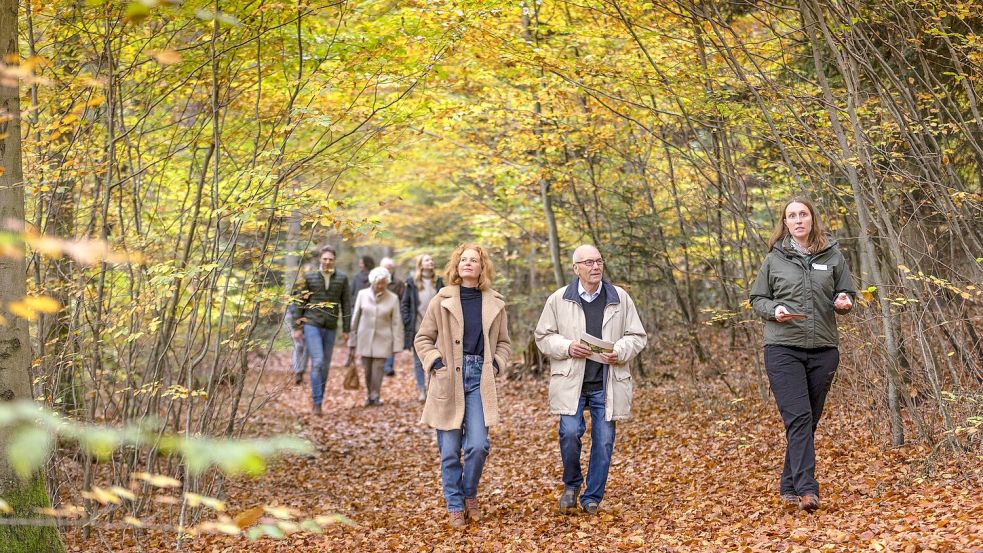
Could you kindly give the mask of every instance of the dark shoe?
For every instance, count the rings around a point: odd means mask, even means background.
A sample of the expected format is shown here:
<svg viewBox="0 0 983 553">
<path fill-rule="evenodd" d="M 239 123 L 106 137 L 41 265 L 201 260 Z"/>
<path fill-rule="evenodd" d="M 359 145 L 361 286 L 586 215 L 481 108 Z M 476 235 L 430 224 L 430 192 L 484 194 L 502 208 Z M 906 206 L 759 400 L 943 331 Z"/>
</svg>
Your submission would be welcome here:
<svg viewBox="0 0 983 553">
<path fill-rule="evenodd" d="M 586 513 L 590 515 L 596 515 L 598 511 L 599 507 L 599 503 L 592 501 L 590 501 L 581 505 L 581 509 Z"/>
<path fill-rule="evenodd" d="M 394 377 L 396 374 L 395 370 L 392 370 L 388 372 L 384 372 L 384 376 L 389 377 Z"/>
<path fill-rule="evenodd" d="M 303 383 L 303 373 L 296 373 L 295 376 L 294 381 L 295 385 L 299 385 Z"/>
<path fill-rule="evenodd" d="M 799 498 L 796 494 L 791 492 L 790 492 L 780 494 L 780 502 L 783 508 L 787 510 L 795 510 L 799 508 Z"/>
<path fill-rule="evenodd" d="M 364 404 L 365 407 L 369 407 L 374 406 L 374 400 L 372 399 L 366 399 L 365 403 Z"/>
<path fill-rule="evenodd" d="M 466 524 L 465 512 L 461 511 L 455 512 L 449 512 L 448 517 L 449 525 L 453 528 L 464 528 Z"/>
<path fill-rule="evenodd" d="M 313 406 L 312 412 L 314 416 L 321 416 L 322 414 L 322 409 L 321 405 L 318 404 Z"/>
<path fill-rule="evenodd" d="M 465 510 L 467 517 L 476 522 L 480 522 L 482 518 L 482 513 L 477 498 L 465 498 Z"/>
<path fill-rule="evenodd" d="M 801 497 L 799 503 L 799 508 L 804 511 L 809 512 L 813 512 L 819 509 L 820 503 L 818 496 L 814 494 L 808 494 Z"/>
<path fill-rule="evenodd" d="M 580 490 L 565 488 L 559 500 L 559 511 L 562 513 L 569 513 L 574 511 L 577 507 L 577 501 Z"/>
<path fill-rule="evenodd" d="M 372 401 L 374 401 L 374 405 L 377 406 L 381 406 L 383 405 L 383 401 L 380 399 L 376 399 Z"/>
</svg>

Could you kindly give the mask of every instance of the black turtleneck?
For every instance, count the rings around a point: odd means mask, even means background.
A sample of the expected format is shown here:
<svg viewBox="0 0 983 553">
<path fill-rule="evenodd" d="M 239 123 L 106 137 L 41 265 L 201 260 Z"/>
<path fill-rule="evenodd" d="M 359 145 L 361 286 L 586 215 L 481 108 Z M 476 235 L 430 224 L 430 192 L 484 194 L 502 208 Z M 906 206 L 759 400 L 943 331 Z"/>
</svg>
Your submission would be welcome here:
<svg viewBox="0 0 983 553">
<path fill-rule="evenodd" d="M 480 289 L 466 287 L 462 285 L 460 289 L 461 304 L 464 318 L 463 355 L 475 355 L 482 356 L 484 352 L 482 321 L 482 295 Z"/>
</svg>

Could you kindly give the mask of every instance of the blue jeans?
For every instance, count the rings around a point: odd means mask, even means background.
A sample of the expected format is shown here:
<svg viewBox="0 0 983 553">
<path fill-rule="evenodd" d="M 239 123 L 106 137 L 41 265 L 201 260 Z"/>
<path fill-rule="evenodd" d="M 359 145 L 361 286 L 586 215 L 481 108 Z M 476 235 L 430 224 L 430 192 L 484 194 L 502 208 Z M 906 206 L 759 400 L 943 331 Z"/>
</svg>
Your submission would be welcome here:
<svg viewBox="0 0 983 553">
<path fill-rule="evenodd" d="M 480 382 L 483 360 L 481 356 L 466 355 L 463 362 L 464 400 L 464 417 L 461 429 L 445 431 L 437 430 L 437 439 L 441 462 L 441 476 L 445 499 L 449 513 L 464 511 L 464 499 L 477 497 L 477 489 L 486 459 L 490 450 L 487 428 L 484 421 L 482 400 L 480 394 Z M 463 445 L 463 466 L 461 456 Z"/>
<path fill-rule="evenodd" d="M 386 358 L 385 365 L 384 363 L 383 373 L 388 376 L 391 376 L 395 374 L 393 368 L 395 355 L 391 355 L 390 357 Z"/>
<path fill-rule="evenodd" d="M 305 343 L 304 338 L 298 339 L 294 339 L 291 332 L 291 337 L 293 344 L 292 365 L 292 369 L 295 374 L 304 374 L 310 359 Z"/>
<path fill-rule="evenodd" d="M 321 405 L 325 386 L 328 379 L 330 365 L 336 334 L 336 330 L 305 324 L 303 328 L 306 348 L 313 362 L 310 378 L 313 405 Z"/>
<path fill-rule="evenodd" d="M 584 414 L 585 409 L 589 409 L 591 421 L 591 437 L 592 441 L 587 474 L 585 491 L 580 500 L 582 505 L 592 502 L 600 502 L 603 498 L 611 461 L 615 436 L 615 421 L 605 421 L 605 390 L 583 393 L 580 398 L 576 415 L 561 415 L 559 427 L 559 443 L 563 466 L 563 480 L 565 488 L 579 490 L 584 481 L 580 463 L 581 447 L 581 439 L 586 429 Z"/>
<path fill-rule="evenodd" d="M 412 348 L 413 354 L 414 371 L 419 394 L 424 394 L 426 390 L 426 376 L 423 367 L 422 361 L 417 354 L 415 348 Z"/>
</svg>

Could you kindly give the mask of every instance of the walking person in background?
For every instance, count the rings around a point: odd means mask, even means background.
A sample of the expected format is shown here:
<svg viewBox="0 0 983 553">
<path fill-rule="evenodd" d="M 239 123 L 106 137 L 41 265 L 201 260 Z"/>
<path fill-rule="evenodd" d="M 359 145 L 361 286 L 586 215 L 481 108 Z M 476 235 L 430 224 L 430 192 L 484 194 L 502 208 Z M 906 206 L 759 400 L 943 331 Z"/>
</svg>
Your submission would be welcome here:
<svg viewBox="0 0 983 553">
<path fill-rule="evenodd" d="M 381 388 L 383 377 L 383 366 L 387 358 L 403 349 L 403 329 L 400 311 L 400 300 L 387 287 L 389 283 L 389 273 L 385 268 L 377 267 L 368 274 L 369 286 L 358 293 L 355 301 L 352 319 L 352 333 L 348 344 L 357 356 L 361 357 L 364 370 L 367 392 L 366 406 L 381 406 Z"/>
<path fill-rule="evenodd" d="M 370 256 L 366 255 L 360 257 L 358 261 L 359 272 L 354 275 L 351 281 L 350 294 L 352 305 L 358 293 L 363 289 L 369 286 L 368 274 L 376 265 L 374 259 Z"/>
<path fill-rule="evenodd" d="M 305 345 L 302 333 L 294 333 L 295 325 L 295 311 L 292 304 L 288 306 L 285 315 L 284 322 L 291 338 L 293 347 L 291 368 L 294 374 L 294 380 L 295 384 L 299 385 L 303 383 L 303 375 L 311 361 Z"/>
<path fill-rule="evenodd" d="M 402 296 L 401 311 L 405 332 L 405 347 L 413 351 L 414 372 L 420 401 L 426 401 L 426 380 L 422 362 L 414 347 L 413 340 L 419 328 L 430 302 L 444 285 L 443 279 L 436 275 L 434 260 L 430 254 L 422 254 L 416 257 L 416 269 L 413 275 L 405 281 L 405 291 Z"/>
<path fill-rule="evenodd" d="M 814 438 L 825 400 L 839 363 L 838 336 L 835 314 L 846 314 L 851 310 L 856 291 L 850 272 L 835 240 L 827 236 L 811 202 L 804 198 L 793 198 L 784 205 L 782 216 L 769 241 L 769 251 L 750 291 L 750 301 L 755 311 L 766 320 L 764 332 L 764 359 L 770 385 L 785 426 L 787 444 L 779 491 L 783 505 L 811 512 L 819 509 L 819 486 L 815 476 L 816 461 Z"/>
<path fill-rule="evenodd" d="M 336 251 L 332 246 L 326 246 L 321 249 L 319 271 L 305 274 L 303 280 L 295 290 L 295 301 L 292 305 L 294 330 L 292 335 L 295 340 L 303 340 L 313 365 L 310 378 L 312 395 L 313 415 L 321 415 L 323 394 L 328 376 L 339 320 L 343 329 L 342 340 L 346 342 L 351 322 L 351 305 L 347 275 L 335 269 Z"/>
<path fill-rule="evenodd" d="M 499 422 L 495 376 L 500 369 L 508 365 L 511 349 L 505 303 L 502 296 L 491 288 L 494 275 L 494 267 L 487 253 L 479 246 L 463 243 L 455 250 L 447 264 L 445 275 L 448 285 L 439 290 L 427 308 L 414 344 L 425 370 L 431 373 L 421 421 L 435 429 L 441 462 L 441 478 L 450 525 L 457 528 L 464 527 L 469 519 L 479 522 L 482 515 L 477 495 L 483 468 L 490 450 L 488 427 Z"/>
<path fill-rule="evenodd" d="M 577 508 L 579 491 L 585 479 L 580 464 L 582 437 L 586 430 L 584 411 L 590 412 L 592 440 L 584 494 L 579 500 L 581 509 L 591 515 L 596 514 L 604 494 L 614 448 L 616 421 L 629 418 L 633 394 L 632 374 L 629 364 L 647 344 L 647 337 L 632 299 L 625 290 L 603 280 L 604 259 L 593 245 L 581 245 L 573 253 L 573 271 L 576 277 L 568 286 L 559 289 L 548 298 L 535 332 L 537 347 L 551 359 L 549 390 L 549 407 L 552 414 L 560 415 L 559 436 L 564 488 L 559 500 L 559 512 L 571 512 Z M 612 351 L 598 354 L 600 360 L 588 359 L 594 352 L 580 340 L 585 333 L 611 343 Z"/>
<path fill-rule="evenodd" d="M 390 275 L 388 289 L 396 295 L 401 300 L 405 291 L 405 283 L 397 279 L 395 273 L 395 263 L 391 257 L 385 257 L 380 262 L 379 266 L 389 271 Z M 395 376 L 394 363 L 395 355 L 388 357 L 384 367 L 384 376 Z"/>
</svg>

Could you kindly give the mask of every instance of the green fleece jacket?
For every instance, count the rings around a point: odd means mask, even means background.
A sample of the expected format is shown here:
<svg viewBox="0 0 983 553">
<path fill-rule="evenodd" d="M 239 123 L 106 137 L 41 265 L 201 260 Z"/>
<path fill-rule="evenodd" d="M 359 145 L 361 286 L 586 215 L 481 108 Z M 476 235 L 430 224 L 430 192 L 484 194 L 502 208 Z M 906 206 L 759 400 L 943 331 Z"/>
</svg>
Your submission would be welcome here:
<svg viewBox="0 0 983 553">
<path fill-rule="evenodd" d="M 755 311 L 765 320 L 764 341 L 765 345 L 779 345 L 806 348 L 837 347 L 838 335 L 835 318 L 834 299 L 840 293 L 845 291 L 855 302 L 856 288 L 844 258 L 835 241 L 831 239 L 828 247 L 806 258 L 796 252 L 784 241 L 777 244 L 767 256 L 750 290 L 750 302 Z M 784 305 L 789 312 L 806 314 L 807 318 L 779 323 L 775 318 L 775 310 L 780 305 Z M 839 312 L 844 315 L 849 309 Z"/>
</svg>

